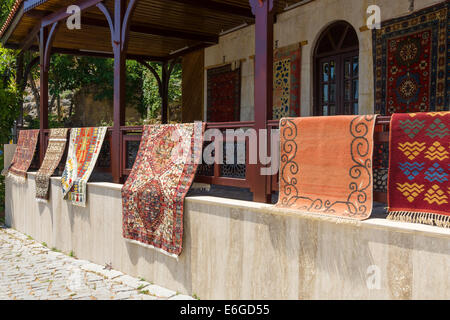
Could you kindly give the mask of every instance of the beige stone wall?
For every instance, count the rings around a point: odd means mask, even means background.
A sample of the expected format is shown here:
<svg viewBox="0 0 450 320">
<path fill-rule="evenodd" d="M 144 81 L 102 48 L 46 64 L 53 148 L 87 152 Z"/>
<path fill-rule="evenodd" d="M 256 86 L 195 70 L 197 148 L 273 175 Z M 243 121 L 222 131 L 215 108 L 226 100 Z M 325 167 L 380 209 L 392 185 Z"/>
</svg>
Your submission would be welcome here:
<svg viewBox="0 0 450 320">
<path fill-rule="evenodd" d="M 366 25 L 367 16 L 366 11 L 369 5 L 375 4 L 381 7 L 382 21 L 409 14 L 410 0 L 315 0 L 302 6 L 278 15 L 274 30 L 274 40 L 278 42 L 278 46 L 282 47 L 299 42 L 308 41 L 307 45 L 303 46 L 301 78 L 301 116 L 312 116 L 313 104 L 313 53 L 318 38 L 323 30 L 332 23 L 341 20 L 345 20 L 353 26 L 359 36 L 360 54 L 360 64 L 359 105 L 361 114 L 369 114 L 374 112 L 372 36 L 371 31 L 360 31 L 360 28 Z M 242 66 L 242 87 L 241 110 L 241 121 L 253 120 L 254 91 L 253 76 L 253 60 L 248 58 L 254 54 L 254 26 L 250 26 L 220 38 L 219 44 L 205 50 L 205 67 L 222 63 L 225 55 L 225 62 L 242 59 L 247 59 Z M 443 0 L 415 0 L 415 11 L 419 10 L 437 3 Z"/>
<path fill-rule="evenodd" d="M 105 99 L 100 99 L 102 100 L 95 99 L 96 94 L 100 89 L 94 86 L 84 88 L 75 94 L 74 101 L 74 111 L 72 119 L 73 126 L 98 126 L 106 124 L 113 124 L 113 100 Z M 125 121 L 134 123 L 141 121 L 141 116 L 136 108 L 131 103 L 127 103 L 125 107 Z"/>
<path fill-rule="evenodd" d="M 4 147 L 4 168 L 8 168 L 10 165 L 13 159 L 14 155 L 17 145 L 15 144 L 5 144 Z"/>
<path fill-rule="evenodd" d="M 373 219 L 355 224 L 342 224 L 276 209 L 271 205 L 209 197 L 187 198 L 185 204 L 183 252 L 178 261 L 154 250 L 126 242 L 122 237 L 121 185 L 104 183 L 88 183 L 88 208 L 75 207 L 61 198 L 60 178 L 51 178 L 50 204 L 37 203 L 34 198 L 35 174 L 29 173 L 27 184 L 19 185 L 7 181 L 6 221 L 13 228 L 66 253 L 73 251 L 78 258 L 88 260 L 102 265 L 112 263 L 113 268 L 137 277 L 142 277 L 159 285 L 190 295 L 196 294 L 202 299 L 450 299 L 450 229 Z M 379 288 L 368 288 L 367 283 L 374 270 L 379 277 Z"/>
</svg>

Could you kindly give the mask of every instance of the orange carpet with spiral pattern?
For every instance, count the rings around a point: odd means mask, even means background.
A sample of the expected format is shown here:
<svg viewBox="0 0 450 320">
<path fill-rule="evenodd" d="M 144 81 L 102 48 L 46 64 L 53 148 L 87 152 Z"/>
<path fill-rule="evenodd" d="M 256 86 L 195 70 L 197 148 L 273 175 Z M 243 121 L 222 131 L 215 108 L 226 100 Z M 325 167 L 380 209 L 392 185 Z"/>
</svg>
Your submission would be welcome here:
<svg viewBox="0 0 450 320">
<path fill-rule="evenodd" d="M 280 193 L 277 207 L 293 209 L 310 214 L 315 214 L 359 220 L 363 220 L 370 217 L 373 205 L 373 183 L 372 164 L 374 136 L 375 116 L 333 116 L 325 117 L 284 118 L 280 122 L 281 153 L 280 172 Z"/>
</svg>

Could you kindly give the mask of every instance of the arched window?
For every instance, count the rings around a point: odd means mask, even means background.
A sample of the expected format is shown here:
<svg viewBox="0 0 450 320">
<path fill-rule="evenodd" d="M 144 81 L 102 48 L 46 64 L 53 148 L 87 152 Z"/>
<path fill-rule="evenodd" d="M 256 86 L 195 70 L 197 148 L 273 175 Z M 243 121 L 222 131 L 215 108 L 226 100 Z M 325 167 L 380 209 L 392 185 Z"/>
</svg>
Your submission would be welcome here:
<svg viewBox="0 0 450 320">
<path fill-rule="evenodd" d="M 316 45 L 314 60 L 315 66 L 314 79 L 314 94 L 315 98 L 314 111 L 314 115 L 345 115 L 358 114 L 359 110 L 358 104 L 359 92 L 359 43 L 357 35 L 355 31 L 351 25 L 344 21 L 339 21 L 328 27 L 321 35 Z"/>
</svg>

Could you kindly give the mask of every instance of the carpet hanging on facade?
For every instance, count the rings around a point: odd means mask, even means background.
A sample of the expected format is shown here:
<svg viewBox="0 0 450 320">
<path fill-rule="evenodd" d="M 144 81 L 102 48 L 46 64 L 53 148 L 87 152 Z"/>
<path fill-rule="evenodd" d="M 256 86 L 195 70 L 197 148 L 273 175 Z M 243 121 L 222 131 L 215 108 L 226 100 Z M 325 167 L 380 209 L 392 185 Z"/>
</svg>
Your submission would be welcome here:
<svg viewBox="0 0 450 320">
<path fill-rule="evenodd" d="M 241 73 L 240 60 L 217 68 L 212 68 L 207 71 L 207 122 L 232 122 L 240 120 L 241 90 Z"/>
<path fill-rule="evenodd" d="M 435 112 L 437 113 L 396 114 L 391 118 L 390 162 L 388 193 L 389 219 L 407 222 L 420 223 L 450 228 L 450 112 Z"/>
<path fill-rule="evenodd" d="M 450 94 L 448 86 L 450 55 L 449 38 L 450 2 L 445 2 L 416 12 L 407 16 L 387 21 L 382 23 L 381 29 L 374 29 L 373 34 L 375 89 L 375 114 L 389 115 L 396 113 L 442 111 L 449 110 L 449 104 Z"/>
<path fill-rule="evenodd" d="M 33 159 L 35 152 L 39 134 L 39 130 L 20 130 L 16 149 L 10 167 L 2 172 L 2 175 L 12 178 L 15 182 L 20 183 L 25 183 L 27 175 L 27 171 L 29 168 Z"/>
<path fill-rule="evenodd" d="M 93 127 L 89 128 L 75 128 L 71 129 L 69 148 L 65 167 L 61 181 L 64 198 L 71 201 L 75 205 L 84 207 L 86 204 L 86 192 L 87 182 L 95 166 L 107 131 L 107 127 Z"/>
<path fill-rule="evenodd" d="M 301 59 L 301 44 L 296 44 L 275 50 L 274 55 L 274 81 L 273 88 L 274 92 L 273 101 L 273 119 L 280 119 L 284 117 L 300 117 L 300 81 Z"/>
<path fill-rule="evenodd" d="M 280 192 L 277 207 L 295 209 L 303 213 L 319 214 L 341 218 L 347 218 L 357 220 L 367 219 L 371 214 L 373 203 L 373 187 L 372 162 L 374 141 L 373 136 L 376 116 L 332 116 L 326 117 L 285 118 L 280 121 L 281 156 L 280 169 Z"/>
<path fill-rule="evenodd" d="M 59 128 L 57 129 L 50 129 L 49 142 L 45 155 L 43 162 L 36 176 L 36 200 L 39 202 L 47 202 L 49 197 L 48 195 L 49 189 L 50 178 L 53 174 L 55 170 L 58 166 L 64 153 L 66 145 L 67 140 L 67 136 L 68 128 Z"/>
<path fill-rule="evenodd" d="M 193 124 L 178 124 L 145 126 L 138 155 L 134 164 L 132 171 L 122 189 L 123 221 L 123 238 L 156 249 L 165 254 L 174 257 L 178 257 L 182 250 L 183 224 L 183 211 L 184 199 L 193 181 L 202 152 L 204 126 L 200 121 Z"/>
</svg>

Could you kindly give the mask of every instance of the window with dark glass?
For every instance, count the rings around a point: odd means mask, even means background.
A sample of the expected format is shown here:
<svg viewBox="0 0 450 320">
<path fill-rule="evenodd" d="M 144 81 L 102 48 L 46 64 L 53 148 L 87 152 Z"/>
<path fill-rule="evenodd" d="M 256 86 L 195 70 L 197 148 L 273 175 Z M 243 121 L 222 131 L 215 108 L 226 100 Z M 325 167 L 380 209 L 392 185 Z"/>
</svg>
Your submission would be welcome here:
<svg viewBox="0 0 450 320">
<path fill-rule="evenodd" d="M 315 97 L 314 110 L 314 115 L 345 115 L 358 114 L 359 110 L 358 104 L 359 94 L 359 43 L 357 35 L 355 31 L 351 25 L 342 21 L 335 23 L 325 30 L 320 37 L 316 47 L 315 56 L 315 77 L 314 93 Z"/>
</svg>

